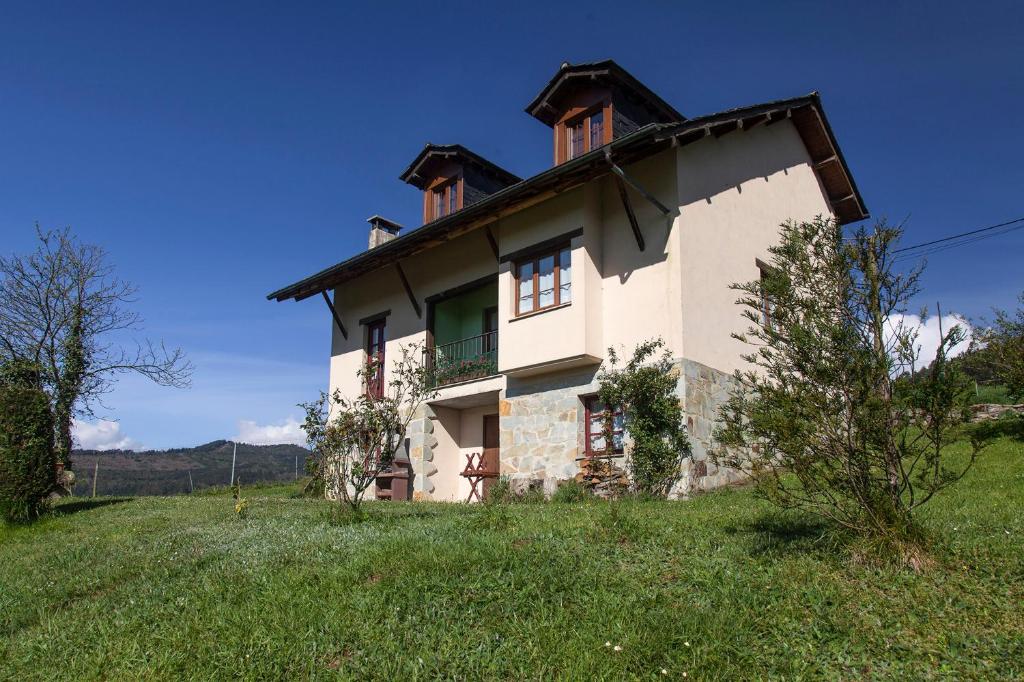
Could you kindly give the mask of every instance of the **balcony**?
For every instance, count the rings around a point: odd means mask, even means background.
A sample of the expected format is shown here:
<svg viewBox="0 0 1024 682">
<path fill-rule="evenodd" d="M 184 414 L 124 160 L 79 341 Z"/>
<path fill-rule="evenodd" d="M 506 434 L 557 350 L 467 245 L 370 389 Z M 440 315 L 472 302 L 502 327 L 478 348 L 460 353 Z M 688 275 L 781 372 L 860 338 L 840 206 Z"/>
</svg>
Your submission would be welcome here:
<svg viewBox="0 0 1024 682">
<path fill-rule="evenodd" d="M 497 374 L 498 346 L 498 332 L 494 330 L 475 336 L 455 341 L 424 350 L 424 364 L 428 372 L 428 381 L 431 387 L 436 387 L 493 376 Z"/>
<path fill-rule="evenodd" d="M 424 353 L 424 365 L 428 372 L 428 380 L 433 388 L 498 375 L 498 296 L 497 275 L 456 288 L 428 301 L 428 346 Z"/>
</svg>

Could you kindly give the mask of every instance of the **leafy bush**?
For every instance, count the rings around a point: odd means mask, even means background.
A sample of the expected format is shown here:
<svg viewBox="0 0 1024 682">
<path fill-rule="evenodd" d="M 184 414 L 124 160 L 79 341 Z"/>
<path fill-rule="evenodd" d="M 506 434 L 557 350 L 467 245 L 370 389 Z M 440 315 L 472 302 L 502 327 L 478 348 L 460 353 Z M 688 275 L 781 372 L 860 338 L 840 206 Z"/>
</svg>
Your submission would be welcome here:
<svg viewBox="0 0 1024 682">
<path fill-rule="evenodd" d="M 365 389 L 354 398 L 343 397 L 337 389 L 330 395 L 322 393 L 316 401 L 299 404 L 307 414 L 303 426 L 310 451 L 309 464 L 313 480 L 309 487 L 317 488 L 322 485 L 327 494 L 358 511 L 366 493 L 380 475 L 390 468 L 403 445 L 410 422 L 418 417 L 421 406 L 437 394 L 430 382 L 428 371 L 420 359 L 420 347 L 416 344 L 399 346 L 399 358 L 392 363 L 389 380 L 385 381 L 382 360 L 371 358 L 356 374 Z"/>
<path fill-rule="evenodd" d="M 999 381 L 1006 386 L 1009 398 L 1016 400 L 1024 400 L 1024 292 L 1019 297 L 1021 307 L 1012 312 L 996 309 L 994 322 L 987 328 L 978 330 L 976 342 L 976 354 L 980 363 L 990 369 Z"/>
<path fill-rule="evenodd" d="M 750 345 L 749 368 L 734 374 L 734 389 L 720 410 L 714 457 L 719 463 L 749 470 L 761 493 L 779 506 L 812 511 L 861 534 L 903 541 L 918 535 L 911 514 L 940 490 L 956 482 L 970 469 L 981 446 L 975 443 L 967 459 L 954 458 L 947 446 L 957 438 L 965 412 L 969 383 L 965 375 L 948 362 L 949 351 L 963 341 L 966 333 L 959 325 L 943 331 L 934 363 L 910 382 L 894 379 L 914 368 L 921 354 L 915 328 L 893 321 L 917 292 L 919 269 L 905 275 L 893 270 L 893 256 L 901 231 L 881 223 L 870 230 L 862 227 L 846 238 L 835 220 L 819 218 L 814 221 L 782 225 L 780 244 L 771 248 L 771 265 L 758 280 L 735 285 L 750 328 L 735 338 Z"/>
<path fill-rule="evenodd" d="M 663 339 L 645 341 L 636 347 L 632 357 L 622 368 L 618 368 L 618 356 L 613 348 L 608 349 L 608 366 L 598 375 L 600 400 L 606 405 L 621 407 L 625 426 L 632 442 L 628 449 L 628 467 L 634 492 L 665 497 L 681 476 L 681 463 L 691 452 L 677 389 L 678 374 Z M 612 410 L 608 410 L 604 433 L 607 447 L 612 447 Z"/>
<path fill-rule="evenodd" d="M 54 449 L 54 427 L 48 397 L 38 386 L 38 374 L 29 366 L 23 363 L 8 363 L 0 374 L 0 513 L 9 521 L 29 521 L 35 519 L 45 510 L 47 497 L 55 485 L 56 456 Z"/>
</svg>

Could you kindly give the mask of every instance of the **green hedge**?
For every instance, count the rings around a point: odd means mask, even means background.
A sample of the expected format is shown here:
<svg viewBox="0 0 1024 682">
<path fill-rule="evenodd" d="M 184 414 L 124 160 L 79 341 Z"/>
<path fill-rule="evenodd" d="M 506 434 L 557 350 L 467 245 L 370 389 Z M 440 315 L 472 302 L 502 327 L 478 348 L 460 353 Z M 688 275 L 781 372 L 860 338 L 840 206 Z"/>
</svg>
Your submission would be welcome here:
<svg viewBox="0 0 1024 682">
<path fill-rule="evenodd" d="M 53 424 L 47 396 L 41 389 L 20 383 L 0 383 L 0 514 L 9 521 L 27 521 L 36 518 L 45 509 L 49 493 L 54 489 L 56 460 L 54 448 Z"/>
</svg>

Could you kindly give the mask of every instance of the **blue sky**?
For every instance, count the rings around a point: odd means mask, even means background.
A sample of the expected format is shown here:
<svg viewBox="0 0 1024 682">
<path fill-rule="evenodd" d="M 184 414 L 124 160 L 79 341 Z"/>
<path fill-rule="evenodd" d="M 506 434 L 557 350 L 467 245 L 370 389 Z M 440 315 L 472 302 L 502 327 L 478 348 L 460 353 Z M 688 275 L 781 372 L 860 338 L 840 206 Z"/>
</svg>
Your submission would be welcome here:
<svg viewBox="0 0 1024 682">
<path fill-rule="evenodd" d="M 33 225 L 72 226 L 82 239 L 106 246 L 121 275 L 138 284 L 147 335 L 186 349 L 197 367 L 192 390 L 179 392 L 125 379 L 107 401 L 105 441 L 168 447 L 248 434 L 276 425 L 285 434 L 300 402 L 326 385 L 330 321 L 322 302 L 269 303 L 264 294 L 365 248 L 366 217 L 378 212 L 409 226 L 419 225 L 420 194 L 396 178 L 425 142 L 462 143 L 523 178 L 550 164 L 550 132 L 522 110 L 562 62 L 614 58 L 687 116 L 818 90 L 872 216 L 908 221 L 907 245 L 1022 216 L 1024 68 L 1024 6 L 1019 3 L 590 3 L 582 12 L 563 3 L 514 3 L 506 15 L 479 3 L 4 3 L 0 33 L 0 249 L 6 253 L 33 248 Z M 1009 306 L 1023 286 L 1024 230 L 931 257 L 920 301 L 977 318 L 994 305 Z"/>
</svg>

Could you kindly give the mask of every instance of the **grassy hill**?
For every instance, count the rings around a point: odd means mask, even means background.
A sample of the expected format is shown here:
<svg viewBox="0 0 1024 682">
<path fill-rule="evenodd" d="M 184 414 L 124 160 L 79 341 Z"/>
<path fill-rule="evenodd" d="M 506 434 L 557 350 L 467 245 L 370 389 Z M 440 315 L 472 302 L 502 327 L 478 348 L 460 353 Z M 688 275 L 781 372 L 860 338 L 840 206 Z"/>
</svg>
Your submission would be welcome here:
<svg viewBox="0 0 1024 682">
<path fill-rule="evenodd" d="M 370 503 L 367 522 L 341 524 L 326 501 L 294 498 L 292 486 L 250 489 L 250 517 L 237 519 L 228 495 L 66 501 L 53 516 L 32 527 L 0 528 L 0 679 L 192 678 L 495 679 L 737 679 L 1022 679 L 1024 668 L 1024 445 L 1004 438 L 957 488 L 944 492 L 920 517 L 935 538 L 935 567 L 920 575 L 865 559 L 812 518 L 775 512 L 746 491 L 719 492 L 681 503 L 650 502 L 495 505 Z"/>
<path fill-rule="evenodd" d="M 157 451 L 111 451 L 77 450 L 72 453 L 72 460 L 78 482 L 75 491 L 77 495 L 91 495 L 95 466 L 98 460 L 97 494 L 121 496 L 152 495 L 171 495 L 190 492 L 189 473 L 195 490 L 216 486 L 226 486 L 230 482 L 233 443 L 221 440 L 194 447 Z M 307 449 L 288 444 L 260 446 L 239 443 L 237 452 L 236 475 L 245 483 L 285 482 L 295 480 L 296 456 L 301 476 Z"/>
</svg>

